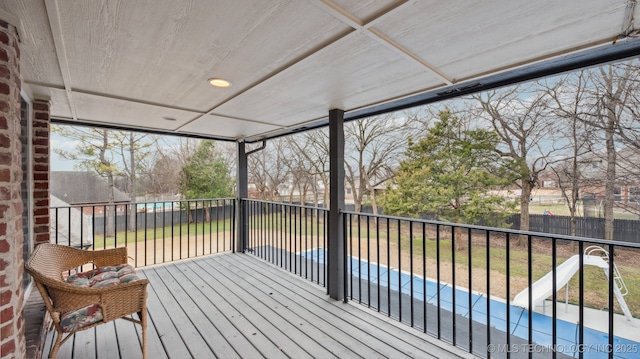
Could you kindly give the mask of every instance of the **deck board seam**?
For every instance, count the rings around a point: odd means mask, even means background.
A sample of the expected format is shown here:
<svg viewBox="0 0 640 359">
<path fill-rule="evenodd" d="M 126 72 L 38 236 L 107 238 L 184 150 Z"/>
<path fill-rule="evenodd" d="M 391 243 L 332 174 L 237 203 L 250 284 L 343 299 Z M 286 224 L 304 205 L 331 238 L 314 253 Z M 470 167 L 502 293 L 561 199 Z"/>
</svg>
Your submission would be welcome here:
<svg viewBox="0 0 640 359">
<path fill-rule="evenodd" d="M 389 353 L 385 354 L 378 349 L 371 346 L 361 338 L 356 337 L 351 331 L 346 331 L 339 328 L 335 328 L 349 337 L 355 342 L 368 348 L 373 352 L 383 356 L 391 356 Z M 329 309 L 333 309 L 333 307 L 329 308 L 319 306 L 315 303 L 307 298 L 301 296 L 299 297 L 314 307 L 320 310 L 328 316 L 334 317 L 338 320 L 342 321 L 346 325 L 352 327 L 352 324 L 340 317 L 333 315 Z M 330 325 L 335 327 L 336 323 L 327 320 L 325 316 L 321 316 L 314 313 L 314 311 L 308 311 L 313 315 L 319 319 L 316 320 L 321 320 Z M 358 328 L 364 336 L 369 336 L 369 333 L 361 328 Z M 310 293 L 315 298 L 320 299 L 319 295 L 320 291 L 314 294 Z M 278 282 L 274 282 L 283 288 L 287 288 L 286 286 Z M 396 354 L 408 355 L 407 353 L 403 353 L 399 351 Z M 292 304 L 298 304 L 297 301 L 291 300 Z M 298 277 L 293 277 L 296 281 L 302 279 Z M 253 277 L 256 281 L 260 282 L 260 279 Z M 288 291 L 296 295 L 298 294 L 290 290 Z M 249 272 L 244 272 L 248 275 L 253 275 Z M 333 338 L 337 341 L 341 340 L 338 338 Z M 352 351 L 355 350 L 349 347 L 347 347 Z M 256 270 L 255 273 L 260 272 Z"/>
<path fill-rule="evenodd" d="M 431 336 L 420 332 L 412 333 L 412 328 L 396 322 L 391 319 L 384 317 L 382 314 L 356 304 L 349 303 L 349 307 L 335 307 L 339 310 L 354 316 L 359 321 L 366 321 L 387 334 L 407 343 L 412 346 L 418 351 L 434 356 L 430 353 L 426 353 L 421 347 L 426 343 L 452 356 L 468 358 L 475 358 L 477 357 L 452 346 L 446 346 L 446 343 L 439 343 L 436 339 Z M 250 255 L 240 255 L 237 260 L 242 261 L 244 265 L 258 266 L 254 261 L 265 264 L 265 268 L 259 267 L 262 269 L 268 268 L 273 275 L 269 278 L 280 278 L 283 274 L 278 273 L 283 270 L 277 267 L 272 264 L 261 259 Z M 287 284 L 294 285 L 308 293 L 312 294 L 316 292 L 315 288 L 310 288 L 316 284 L 304 280 L 302 281 L 292 281 Z M 387 331 L 380 326 L 382 323 L 398 328 L 400 332 L 391 332 Z M 287 275 L 299 278 L 295 273 L 285 272 Z M 353 312 L 356 311 L 367 315 L 359 315 Z M 299 294 L 296 290 L 294 293 Z M 401 334 L 402 338 L 397 335 Z M 267 275 L 261 272 L 262 275 Z"/>
<path fill-rule="evenodd" d="M 266 305 L 258 298 L 252 295 L 252 293 L 241 287 L 236 285 L 235 286 L 230 283 L 226 285 L 221 282 L 228 280 L 225 275 L 215 267 L 210 265 L 209 261 L 193 261 L 198 265 L 203 263 L 208 267 L 221 275 L 218 277 L 209 272 L 220 284 L 225 286 L 230 291 L 228 292 L 233 293 L 246 305 L 251 305 L 244 298 L 241 293 L 237 292 L 237 290 L 241 290 L 247 295 L 251 296 L 256 300 L 257 304 L 263 306 L 266 312 L 268 310 L 273 316 L 281 318 L 281 321 L 287 323 L 293 327 L 297 327 L 297 325 L 289 320 L 283 317 L 282 314 Z M 308 339 L 309 343 L 315 343 L 317 349 L 323 348 L 326 352 L 326 353 L 337 357 L 337 356 L 329 350 L 318 343 L 315 339 L 304 332 L 299 331 Z M 305 352 L 309 357 L 313 357 L 318 354 L 314 352 L 309 352 L 305 346 L 299 346 L 301 350 Z M 284 336 L 288 337 L 290 341 L 296 343 L 296 340 L 290 336 L 287 332 L 278 329 Z M 262 311 L 254 311 L 266 321 L 270 322 L 272 321 L 263 315 Z M 232 289 L 233 286 L 236 290 Z"/>
</svg>

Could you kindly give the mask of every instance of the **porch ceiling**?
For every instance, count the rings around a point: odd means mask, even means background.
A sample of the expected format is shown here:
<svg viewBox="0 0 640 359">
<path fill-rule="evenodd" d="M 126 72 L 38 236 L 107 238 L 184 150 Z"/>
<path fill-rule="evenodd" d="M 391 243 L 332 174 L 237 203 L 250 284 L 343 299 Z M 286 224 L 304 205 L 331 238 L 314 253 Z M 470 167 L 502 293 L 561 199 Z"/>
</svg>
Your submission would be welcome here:
<svg viewBox="0 0 640 359">
<path fill-rule="evenodd" d="M 34 97 L 51 97 L 53 119 L 221 138 L 255 140 L 324 124 L 329 110 L 338 107 L 355 117 L 448 93 L 486 86 L 498 77 L 507 82 L 517 80 L 524 70 L 582 51 L 605 53 L 627 46 L 637 55 L 639 41 L 626 39 L 612 45 L 615 37 L 636 27 L 627 0 L 512 0 L 365 0 L 204 0 L 182 1 L 169 0 L 105 1 L 67 0 L 0 0 L 0 9 L 21 19 L 21 70 L 26 90 Z M 232 86 L 224 90 L 210 86 L 207 79 L 220 76 L 232 82 Z M 580 56 L 566 60 L 564 64 L 579 61 Z"/>
</svg>

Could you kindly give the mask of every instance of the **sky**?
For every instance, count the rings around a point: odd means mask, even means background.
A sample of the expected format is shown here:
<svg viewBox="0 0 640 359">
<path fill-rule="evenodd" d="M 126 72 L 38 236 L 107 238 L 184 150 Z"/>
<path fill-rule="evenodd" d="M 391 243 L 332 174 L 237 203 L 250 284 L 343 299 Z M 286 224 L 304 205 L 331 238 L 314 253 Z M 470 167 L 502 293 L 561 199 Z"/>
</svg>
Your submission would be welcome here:
<svg viewBox="0 0 640 359">
<path fill-rule="evenodd" d="M 59 149 L 73 151 L 75 147 L 75 142 L 60 136 L 60 135 L 51 131 L 50 144 L 51 151 L 50 155 L 50 159 L 51 171 L 69 171 L 80 170 L 74 167 L 76 161 L 67 160 L 59 156 L 54 150 Z"/>
</svg>

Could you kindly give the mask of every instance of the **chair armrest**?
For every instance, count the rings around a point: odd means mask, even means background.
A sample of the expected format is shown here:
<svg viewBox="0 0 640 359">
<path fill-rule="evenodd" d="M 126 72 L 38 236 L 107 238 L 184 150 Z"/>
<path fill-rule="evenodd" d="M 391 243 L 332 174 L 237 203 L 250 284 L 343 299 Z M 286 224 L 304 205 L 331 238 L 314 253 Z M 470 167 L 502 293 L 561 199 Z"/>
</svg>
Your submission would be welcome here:
<svg viewBox="0 0 640 359">
<path fill-rule="evenodd" d="M 130 282 L 117 284 L 108 287 L 100 288 L 95 288 L 79 287 L 63 282 L 54 281 L 44 284 L 52 301 L 52 307 L 55 312 L 66 312 L 79 309 L 94 304 L 99 304 L 103 309 L 105 320 L 109 317 L 115 319 L 124 315 L 137 312 L 141 310 L 140 303 L 144 303 L 146 296 L 146 287 L 149 282 L 148 279 L 141 279 Z M 119 313 L 127 312 L 115 317 L 107 315 L 114 312 L 110 307 L 111 306 L 118 308 L 115 312 Z"/>
<path fill-rule="evenodd" d="M 127 247 L 119 247 L 115 248 L 100 250 L 88 251 L 96 267 L 110 266 L 115 265 L 123 264 L 128 262 L 127 251 Z"/>
</svg>

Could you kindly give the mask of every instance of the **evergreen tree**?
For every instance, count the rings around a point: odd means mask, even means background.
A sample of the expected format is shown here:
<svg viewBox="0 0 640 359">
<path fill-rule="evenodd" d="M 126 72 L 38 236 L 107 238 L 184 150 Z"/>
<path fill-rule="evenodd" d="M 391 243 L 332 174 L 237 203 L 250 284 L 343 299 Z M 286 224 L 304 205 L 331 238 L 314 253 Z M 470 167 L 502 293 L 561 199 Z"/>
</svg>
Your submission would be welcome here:
<svg viewBox="0 0 640 359">
<path fill-rule="evenodd" d="M 480 128 L 470 128 L 469 124 L 447 111 L 440 111 L 438 120 L 428 131 L 425 137 L 414 143 L 411 139 L 403 161 L 391 187 L 384 196 L 384 207 L 387 214 L 417 218 L 427 215 L 435 215 L 441 220 L 450 222 L 474 224 L 480 223 L 502 227 L 507 216 L 513 213 L 515 206 L 514 202 L 502 196 L 492 194 L 491 190 L 503 188 L 513 183 L 509 160 L 502 157 L 495 150 L 498 143 L 498 136 L 492 131 Z"/>
</svg>

